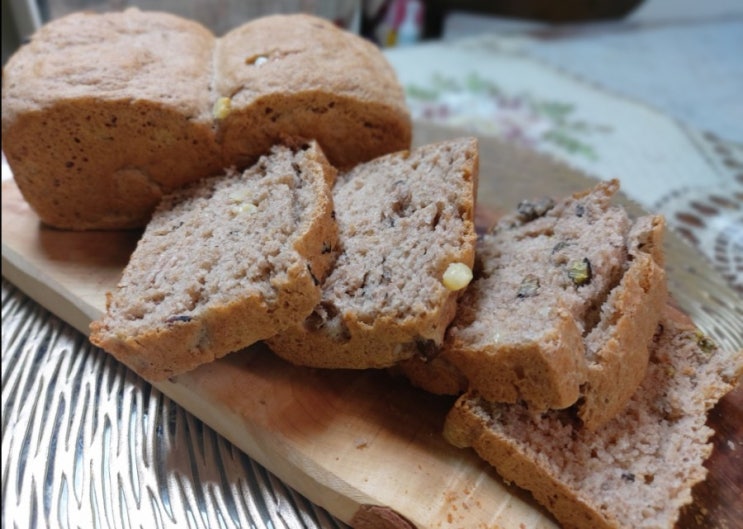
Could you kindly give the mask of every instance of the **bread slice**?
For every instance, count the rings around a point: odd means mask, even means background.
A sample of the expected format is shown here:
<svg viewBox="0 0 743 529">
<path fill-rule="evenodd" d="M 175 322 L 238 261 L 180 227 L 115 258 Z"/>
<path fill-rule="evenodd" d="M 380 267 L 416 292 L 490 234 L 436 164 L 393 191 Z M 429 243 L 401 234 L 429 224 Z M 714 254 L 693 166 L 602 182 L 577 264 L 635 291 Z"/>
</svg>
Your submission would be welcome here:
<svg viewBox="0 0 743 529">
<path fill-rule="evenodd" d="M 383 156 L 341 175 L 333 192 L 340 235 L 340 254 L 322 289 L 322 300 L 307 319 L 271 338 L 267 343 L 280 356 L 296 364 L 331 368 L 369 368 L 386 367 L 418 353 L 423 353 L 441 344 L 446 327 L 454 316 L 458 297 L 469 278 L 458 284 L 450 283 L 447 270 L 471 271 L 475 249 L 474 207 L 478 170 L 478 146 L 475 138 L 463 138 L 423 146 L 413 151 Z"/>
<path fill-rule="evenodd" d="M 333 248 L 337 245 L 337 226 L 333 218 L 332 185 L 336 174 L 315 142 L 294 147 L 278 146 L 243 173 L 232 171 L 199 182 L 165 197 L 145 230 L 115 292 L 109 294 L 106 315 L 91 324 L 91 341 L 109 352 L 146 379 L 159 380 L 171 377 L 268 337 L 310 314 L 320 299 L 320 286 L 334 258 Z"/>
<path fill-rule="evenodd" d="M 707 472 L 703 464 L 713 448 L 709 440 L 714 432 L 705 425 L 707 411 L 736 384 L 743 370 L 743 351 L 725 353 L 695 328 L 687 317 L 671 307 L 666 307 L 655 337 L 650 364 L 641 386 L 621 413 L 594 433 L 582 427 L 572 413 L 564 410 L 535 413 L 522 404 L 495 404 L 487 402 L 474 391 L 461 396 L 445 421 L 445 437 L 458 447 L 471 447 L 494 467 L 504 479 L 530 491 L 538 502 L 550 510 L 563 527 L 582 529 L 615 529 L 672 529 L 682 506 L 691 502 L 691 487 L 705 478 Z"/>
<path fill-rule="evenodd" d="M 428 389 L 462 390 L 464 386 L 478 391 L 484 398 L 496 402 L 526 401 L 535 410 L 567 408 L 581 399 L 582 415 L 589 428 L 596 428 L 620 409 L 641 381 L 647 364 L 647 347 L 666 297 L 665 276 L 662 267 L 662 237 L 664 224 L 662 217 L 646 217 L 633 224 L 623 207 L 610 205 L 619 184 L 611 180 L 556 202 L 551 199 L 521 203 L 516 213 L 504 217 L 493 232 L 479 240 L 475 280 L 464 294 L 459 311 L 448 332 L 447 339 L 429 374 L 421 365 L 402 365 L 416 384 Z M 456 377 L 451 365 L 462 374 Z"/>
<path fill-rule="evenodd" d="M 219 39 L 200 24 L 174 15 L 130 8 L 123 11 L 103 13 L 82 12 L 55 19 L 38 30 L 4 65 L 2 84 L 2 145 L 22 195 L 45 224 L 67 229 L 111 229 L 144 227 L 162 196 L 179 187 L 232 166 L 242 169 L 252 164 L 285 135 L 317 139 L 333 165 L 350 166 L 382 154 L 409 148 L 412 128 L 403 90 L 382 52 L 371 43 L 324 20 L 308 15 L 280 15 L 250 21 Z"/>
</svg>

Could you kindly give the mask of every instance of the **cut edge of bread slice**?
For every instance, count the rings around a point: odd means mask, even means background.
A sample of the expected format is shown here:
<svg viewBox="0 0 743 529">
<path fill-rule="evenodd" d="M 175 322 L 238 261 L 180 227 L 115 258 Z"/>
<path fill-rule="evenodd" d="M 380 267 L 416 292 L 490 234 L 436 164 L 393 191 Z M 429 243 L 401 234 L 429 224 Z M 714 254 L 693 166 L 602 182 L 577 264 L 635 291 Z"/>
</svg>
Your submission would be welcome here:
<svg viewBox="0 0 743 529">
<path fill-rule="evenodd" d="M 308 318 L 269 339 L 267 343 L 277 355 L 295 364 L 314 367 L 359 369 L 387 367 L 416 354 L 422 354 L 441 345 L 447 325 L 455 316 L 458 299 L 466 283 L 453 290 L 445 285 L 444 275 L 451 264 L 471 271 L 474 260 L 475 242 L 474 209 L 479 165 L 477 139 L 458 138 L 380 157 L 339 176 L 334 193 L 340 236 L 340 253 L 323 287 L 323 298 Z"/>
<path fill-rule="evenodd" d="M 643 378 L 648 360 L 648 346 L 667 296 L 663 251 L 664 219 L 660 216 L 647 215 L 627 224 L 625 233 L 621 233 L 626 257 L 616 276 L 606 281 L 606 292 L 598 295 L 582 316 L 590 330 L 582 329 L 574 314 L 559 306 L 554 311 L 554 327 L 550 331 L 546 345 L 529 341 L 525 335 L 522 343 L 515 339 L 513 350 L 495 351 L 489 344 L 476 348 L 456 334 L 456 326 L 483 316 L 474 302 L 484 284 L 476 277 L 466 293 L 443 348 L 431 359 L 412 358 L 395 367 L 395 371 L 405 376 L 416 386 L 434 393 L 455 395 L 474 388 L 487 400 L 509 402 L 525 400 L 535 409 L 578 407 L 587 429 L 598 428 L 622 408 Z M 597 194 L 608 208 L 608 199 L 618 190 L 618 182 L 610 181 L 573 195 L 564 202 L 572 208 L 575 200 Z M 495 246 L 477 254 L 481 262 L 493 255 L 500 259 L 507 250 Z M 520 259 L 516 248 L 511 248 L 513 261 Z M 496 330 L 499 322 L 495 321 L 486 328 Z M 535 280 L 529 287 L 538 289 L 539 281 Z M 533 378 L 531 386 L 525 382 Z M 507 216 L 503 222 L 511 223 Z M 500 285 L 487 285 L 495 289 Z M 535 395 L 539 391 L 548 395 Z"/>
<path fill-rule="evenodd" d="M 320 286 L 335 256 L 337 234 L 331 190 L 335 172 L 316 143 L 296 141 L 291 145 L 279 145 L 244 172 L 228 170 L 226 174 L 205 179 L 165 197 L 144 232 L 115 291 L 107 295 L 107 313 L 90 325 L 92 343 L 103 348 L 148 380 L 163 380 L 255 343 L 306 317 L 320 299 Z"/>
<path fill-rule="evenodd" d="M 704 462 L 712 450 L 711 438 L 713 431 L 705 425 L 707 412 L 737 383 L 743 371 L 743 351 L 726 352 L 719 349 L 697 329 L 686 315 L 667 305 L 653 340 L 653 350 L 646 376 L 624 410 L 595 432 L 584 428 L 569 409 L 535 413 L 522 404 L 497 404 L 485 401 L 475 391 L 462 395 L 447 416 L 444 431 L 445 438 L 457 447 L 471 447 L 497 470 L 504 480 L 527 490 L 565 526 L 583 529 L 610 528 L 673 528 L 682 506 L 691 501 L 691 488 L 706 477 Z"/>
</svg>

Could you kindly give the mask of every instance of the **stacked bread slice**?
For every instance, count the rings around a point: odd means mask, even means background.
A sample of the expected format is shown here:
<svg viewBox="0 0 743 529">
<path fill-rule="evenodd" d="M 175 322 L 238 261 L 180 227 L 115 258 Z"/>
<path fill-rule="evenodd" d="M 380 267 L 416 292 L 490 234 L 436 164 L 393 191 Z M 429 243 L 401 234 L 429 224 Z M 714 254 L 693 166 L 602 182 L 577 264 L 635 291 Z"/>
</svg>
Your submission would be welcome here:
<svg viewBox="0 0 743 529">
<path fill-rule="evenodd" d="M 473 391 L 462 396 L 448 415 L 445 426 L 445 437 L 456 446 L 474 448 L 482 457 L 493 465 L 504 479 L 526 489 L 567 528 L 592 529 L 673 528 L 681 508 L 692 501 L 691 488 L 706 477 L 707 471 L 703 464 L 712 451 L 710 439 L 714 432 L 705 425 L 707 412 L 734 386 L 742 370 L 741 353 L 731 354 L 718 349 L 700 333 L 688 318 L 670 306 L 666 306 L 653 339 L 651 357 L 645 378 L 626 406 L 602 427 L 593 432 L 585 428 L 570 410 L 535 412 L 522 402 L 510 404 L 488 402 Z"/>
<path fill-rule="evenodd" d="M 447 327 L 456 313 L 457 301 L 469 281 L 474 261 L 476 235 L 474 221 L 474 210 L 478 171 L 478 150 L 475 138 L 463 138 L 420 147 L 414 151 L 391 154 L 358 166 L 340 176 L 333 193 L 339 229 L 339 256 L 329 276 L 322 286 L 322 299 L 309 317 L 268 340 L 269 346 L 280 356 L 299 365 L 336 368 L 372 368 L 387 367 L 427 350 L 435 350 L 442 344 Z M 457 270 L 465 274 L 465 281 L 456 281 Z"/>
<path fill-rule="evenodd" d="M 434 392 L 457 393 L 466 388 L 477 390 L 485 399 L 495 402 L 527 402 L 532 410 L 563 409 L 579 402 L 579 414 L 588 429 L 597 429 L 623 407 L 642 380 L 648 361 L 648 346 L 667 296 L 662 250 L 663 218 L 651 215 L 631 222 L 624 208 L 610 204 L 619 186 L 614 180 L 556 201 L 550 198 L 522 202 L 514 213 L 507 215 L 478 242 L 478 263 L 475 280 L 464 296 L 461 309 L 448 331 L 446 342 L 430 365 L 413 360 L 399 366 L 415 384 Z"/>
</svg>

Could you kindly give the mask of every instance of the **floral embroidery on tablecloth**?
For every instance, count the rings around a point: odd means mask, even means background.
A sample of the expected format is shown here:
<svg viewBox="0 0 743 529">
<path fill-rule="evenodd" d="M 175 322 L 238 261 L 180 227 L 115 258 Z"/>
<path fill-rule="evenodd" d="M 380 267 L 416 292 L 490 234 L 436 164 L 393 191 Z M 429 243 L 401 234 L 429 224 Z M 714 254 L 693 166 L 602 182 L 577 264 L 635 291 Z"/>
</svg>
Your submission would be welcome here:
<svg viewBox="0 0 743 529">
<path fill-rule="evenodd" d="M 415 84 L 407 84 L 406 91 L 409 108 L 414 119 L 436 122 L 498 137 L 528 147 L 537 148 L 541 145 L 551 145 L 570 155 L 596 160 L 598 155 L 591 142 L 592 135 L 609 133 L 613 128 L 604 124 L 587 122 L 574 116 L 575 105 L 567 102 L 539 98 L 528 92 L 508 93 L 496 83 L 473 72 L 461 79 L 435 73 L 425 87 Z"/>
</svg>

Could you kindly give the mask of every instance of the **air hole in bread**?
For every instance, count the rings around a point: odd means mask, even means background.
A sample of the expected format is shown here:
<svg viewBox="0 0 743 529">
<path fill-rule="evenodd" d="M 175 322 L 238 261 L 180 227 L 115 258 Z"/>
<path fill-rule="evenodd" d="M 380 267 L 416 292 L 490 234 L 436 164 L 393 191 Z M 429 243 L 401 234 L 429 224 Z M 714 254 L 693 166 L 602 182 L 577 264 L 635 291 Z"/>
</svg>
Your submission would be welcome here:
<svg viewBox="0 0 743 529">
<path fill-rule="evenodd" d="M 424 361 L 429 361 L 435 358 L 439 353 L 439 346 L 435 341 L 431 339 L 419 338 L 415 343 L 418 354 Z"/>
</svg>

